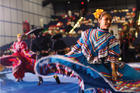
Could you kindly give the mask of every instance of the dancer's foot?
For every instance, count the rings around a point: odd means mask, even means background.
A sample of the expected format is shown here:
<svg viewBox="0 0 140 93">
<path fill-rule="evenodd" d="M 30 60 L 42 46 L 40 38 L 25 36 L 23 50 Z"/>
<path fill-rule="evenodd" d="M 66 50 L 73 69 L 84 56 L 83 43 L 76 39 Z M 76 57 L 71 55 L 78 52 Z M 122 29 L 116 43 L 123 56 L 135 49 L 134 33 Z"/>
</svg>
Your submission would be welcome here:
<svg viewBox="0 0 140 93">
<path fill-rule="evenodd" d="M 20 77 L 20 81 L 23 81 L 22 77 L 21 79 Z"/>
<path fill-rule="evenodd" d="M 39 80 L 38 85 L 41 85 L 43 82 L 44 81 L 40 81 Z"/>
<path fill-rule="evenodd" d="M 60 80 L 58 76 L 56 75 L 54 75 L 55 81 L 56 79 L 57 84 L 60 84 Z"/>
<path fill-rule="evenodd" d="M 16 78 L 16 82 L 20 82 L 20 81 L 19 77 L 17 80 Z"/>
<path fill-rule="evenodd" d="M 44 82 L 43 81 L 42 77 L 38 77 L 39 79 L 38 85 L 40 85 Z"/>
<path fill-rule="evenodd" d="M 17 78 L 16 81 L 17 82 L 23 81 L 23 79 L 21 78 Z"/>
</svg>

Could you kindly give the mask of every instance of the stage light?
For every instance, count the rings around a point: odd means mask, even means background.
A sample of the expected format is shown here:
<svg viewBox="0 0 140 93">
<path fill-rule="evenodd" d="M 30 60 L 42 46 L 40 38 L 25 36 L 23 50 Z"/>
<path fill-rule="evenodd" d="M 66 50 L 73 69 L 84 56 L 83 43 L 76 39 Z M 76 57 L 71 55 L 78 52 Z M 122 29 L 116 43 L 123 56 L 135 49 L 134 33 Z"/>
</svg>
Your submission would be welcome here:
<svg viewBox="0 0 140 93">
<path fill-rule="evenodd" d="M 81 5 L 84 5 L 84 2 L 82 0 Z"/>
<path fill-rule="evenodd" d="M 67 4 L 70 4 L 72 2 L 68 1 L 67 0 Z"/>
<path fill-rule="evenodd" d="M 119 61 L 123 60 L 121 59 L 123 58 L 119 57 Z"/>
</svg>

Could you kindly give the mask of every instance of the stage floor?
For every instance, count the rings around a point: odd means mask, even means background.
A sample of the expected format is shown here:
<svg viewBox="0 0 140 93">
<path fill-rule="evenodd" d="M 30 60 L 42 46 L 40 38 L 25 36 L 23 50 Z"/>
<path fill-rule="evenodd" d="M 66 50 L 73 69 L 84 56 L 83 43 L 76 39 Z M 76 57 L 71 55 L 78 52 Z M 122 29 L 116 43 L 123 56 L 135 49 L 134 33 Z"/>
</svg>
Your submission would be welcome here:
<svg viewBox="0 0 140 93">
<path fill-rule="evenodd" d="M 61 79 L 61 84 L 57 84 L 54 79 L 53 77 L 45 78 L 44 77 L 44 81 L 43 84 L 39 86 L 37 85 L 38 81 L 38 79 L 34 74 L 26 73 L 26 74 L 23 80 L 25 81 L 21 82 L 16 82 L 15 78 L 13 77 L 12 73 L 7 73 L 9 74 L 0 74 L 0 93 L 77 93 L 79 89 L 78 82 L 78 80 L 74 78 L 67 77 L 63 78 L 65 77 L 61 75 L 59 75 L 60 81 Z"/>
<path fill-rule="evenodd" d="M 79 90 L 78 81 L 76 78 L 72 78 L 60 75 L 59 76 L 61 83 L 62 84 L 57 84 L 54 79 L 53 76 L 46 78 L 44 78 L 44 83 L 39 86 L 37 85 L 38 81 L 38 79 L 36 75 L 30 73 L 26 73 L 24 78 L 23 81 L 24 82 L 16 82 L 15 78 L 13 77 L 12 72 L 7 72 L 4 74 L 2 73 L 4 72 L 0 73 L 0 93 L 78 93 Z M 138 68 L 139 72 L 140 70 L 140 63 L 130 63 L 129 65 L 135 68 Z"/>
</svg>

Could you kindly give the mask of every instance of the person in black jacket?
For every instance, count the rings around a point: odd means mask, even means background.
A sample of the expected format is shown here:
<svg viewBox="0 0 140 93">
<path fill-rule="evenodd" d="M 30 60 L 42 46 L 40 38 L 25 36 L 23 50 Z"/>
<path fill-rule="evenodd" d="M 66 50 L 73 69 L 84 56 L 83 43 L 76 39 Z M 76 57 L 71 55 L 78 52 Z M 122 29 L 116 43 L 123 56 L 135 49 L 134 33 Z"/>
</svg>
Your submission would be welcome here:
<svg viewBox="0 0 140 93">
<path fill-rule="evenodd" d="M 67 46 L 63 40 L 62 39 L 62 34 L 57 34 L 53 36 L 52 38 L 53 42 L 52 45 L 52 49 L 55 53 L 56 54 L 64 55 L 65 53 L 65 49 Z"/>
<path fill-rule="evenodd" d="M 37 60 L 41 58 L 42 57 L 48 56 L 49 54 L 49 52 L 51 48 L 52 43 L 51 40 L 51 35 L 47 34 L 48 35 L 42 35 L 42 33 L 40 32 L 36 32 L 35 34 L 34 32 L 35 38 L 32 42 L 31 49 L 34 53 L 35 51 L 37 55 Z M 54 77 L 57 83 L 60 84 L 60 81 L 58 76 L 56 75 L 54 75 Z M 39 81 L 40 81 L 38 85 L 39 85 L 44 82 L 43 81 L 42 77 L 39 77 Z"/>
<path fill-rule="evenodd" d="M 52 37 L 48 34 L 44 36 L 38 33 L 39 34 L 35 34 L 36 38 L 32 41 L 31 51 L 32 49 L 32 51 L 37 53 L 38 57 L 37 56 L 38 59 L 42 57 L 47 56 L 49 55 L 49 51 L 51 47 L 51 42 L 52 44 L 51 39 L 50 37 Z"/>
</svg>

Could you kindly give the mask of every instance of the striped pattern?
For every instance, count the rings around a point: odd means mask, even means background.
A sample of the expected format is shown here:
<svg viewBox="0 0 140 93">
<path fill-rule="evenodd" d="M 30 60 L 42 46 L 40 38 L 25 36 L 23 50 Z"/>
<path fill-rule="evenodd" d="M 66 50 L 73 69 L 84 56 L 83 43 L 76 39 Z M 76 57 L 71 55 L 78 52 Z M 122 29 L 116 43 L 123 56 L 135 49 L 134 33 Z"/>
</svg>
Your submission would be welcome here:
<svg viewBox="0 0 140 93">
<path fill-rule="evenodd" d="M 90 88 L 92 89 L 88 89 L 83 92 L 86 93 L 114 93 L 109 90 L 110 89 L 98 88 Z"/>
<path fill-rule="evenodd" d="M 115 81 L 113 81 L 111 75 L 107 73 L 103 72 L 101 72 L 112 84 L 116 89 L 122 92 L 133 92 L 131 91 L 135 92 L 133 91 L 137 92 L 140 91 L 140 81 L 136 80 L 124 80 L 118 79 Z"/>
<path fill-rule="evenodd" d="M 99 29 L 99 28 L 95 29 L 88 29 L 87 31 L 83 32 L 81 36 L 77 42 L 77 43 L 72 49 L 73 52 L 78 52 L 76 51 L 82 50 L 82 52 L 87 59 L 88 61 L 92 58 L 94 57 L 99 59 L 105 57 L 106 57 L 106 61 L 113 62 L 117 62 L 119 55 L 120 57 L 120 52 L 118 40 L 107 31 Z"/>
<path fill-rule="evenodd" d="M 0 57 L 0 64 L 1 64 L 7 67 L 13 67 L 11 66 L 15 67 L 21 65 L 22 62 L 21 61 L 18 57 L 14 56 L 8 55 L 6 56 Z"/>
<path fill-rule="evenodd" d="M 55 56 L 50 56 L 39 59 L 39 60 L 40 61 L 36 62 L 35 67 L 35 72 L 37 76 L 38 74 L 38 76 L 46 78 L 49 77 L 50 74 L 51 76 L 56 73 L 56 74 L 60 74 L 68 76 L 74 78 L 78 79 L 78 85 L 80 86 L 82 93 L 112 93 L 109 89 L 103 88 L 95 88 L 91 86 L 94 82 L 92 81 L 90 82 L 91 84 L 87 83 L 85 83 L 85 78 L 88 78 L 86 79 L 91 80 L 91 76 L 93 80 L 99 78 L 101 78 L 101 76 L 95 71 L 91 68 L 83 65 L 76 61 L 72 60 L 69 58 L 57 55 L 53 55 Z M 108 85 L 107 83 L 107 85 L 105 84 L 106 88 Z M 90 87 L 87 87 L 88 85 L 89 84 Z M 81 74 L 82 73 L 84 74 Z"/>
<path fill-rule="evenodd" d="M 51 75 L 54 73 L 61 74 L 71 77 L 77 78 L 79 80 L 78 83 L 81 89 L 84 90 L 84 83 L 82 79 L 75 71 L 68 67 L 67 67 L 64 65 L 57 63 L 49 63 L 50 60 L 44 60 L 46 64 L 41 63 L 43 64 L 39 63 L 39 65 L 37 65 L 37 68 L 36 73 L 39 73 L 39 75 L 44 75 L 42 76 Z"/>
<path fill-rule="evenodd" d="M 45 57 L 36 62 L 35 67 L 35 73 L 39 76 L 44 77 L 48 77 L 48 75 L 51 75 L 55 73 L 60 74 L 61 74 L 76 78 L 79 80 L 79 85 L 84 92 L 85 93 L 116 93 L 117 91 L 120 92 L 124 92 L 128 93 L 129 92 L 133 93 L 140 91 L 140 79 L 139 81 L 140 73 L 138 72 L 137 72 L 133 69 L 127 65 L 124 66 L 124 68 L 119 69 L 122 76 L 121 76 L 116 80 L 112 80 L 112 77 L 110 71 L 109 73 L 109 69 L 106 69 L 103 64 L 96 65 L 90 64 L 85 64 L 85 60 L 84 63 L 84 65 L 77 61 L 73 59 L 75 57 L 67 57 L 56 55 L 51 56 Z M 96 86 L 95 82 L 96 83 L 101 86 L 100 87 L 100 88 Z M 102 82 L 102 80 L 99 80 L 97 79 L 101 78 L 106 82 Z M 78 57 L 80 57 L 80 55 L 75 56 Z M 127 79 L 125 78 L 129 78 L 130 79 Z M 131 74 L 129 75 L 126 74 Z M 131 75 L 131 80 L 130 77 Z M 136 73 L 136 77 L 135 75 Z"/>
</svg>

